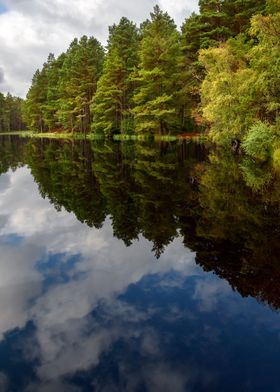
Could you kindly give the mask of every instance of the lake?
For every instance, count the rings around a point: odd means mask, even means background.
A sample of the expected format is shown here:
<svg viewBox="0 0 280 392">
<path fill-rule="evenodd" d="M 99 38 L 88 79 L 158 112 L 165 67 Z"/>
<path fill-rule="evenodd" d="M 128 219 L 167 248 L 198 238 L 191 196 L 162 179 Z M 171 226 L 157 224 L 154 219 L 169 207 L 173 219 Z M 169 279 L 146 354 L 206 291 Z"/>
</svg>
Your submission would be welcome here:
<svg viewBox="0 0 280 392">
<path fill-rule="evenodd" d="M 22 139 L 15 137 L 0 137 L 0 390 L 4 392 L 71 391 L 134 391 L 138 392 L 247 391 L 278 392 L 280 383 L 280 207 L 280 178 L 269 165 L 258 165 L 243 156 L 202 144 L 182 141 L 177 143 L 121 142 Z"/>
</svg>

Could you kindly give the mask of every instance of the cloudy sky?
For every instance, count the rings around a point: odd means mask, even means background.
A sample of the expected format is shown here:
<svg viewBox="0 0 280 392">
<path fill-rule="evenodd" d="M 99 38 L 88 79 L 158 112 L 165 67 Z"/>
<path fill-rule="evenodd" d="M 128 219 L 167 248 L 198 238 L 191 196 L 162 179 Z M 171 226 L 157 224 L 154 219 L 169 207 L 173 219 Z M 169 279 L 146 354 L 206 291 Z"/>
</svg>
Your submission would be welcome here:
<svg viewBox="0 0 280 392">
<path fill-rule="evenodd" d="M 103 43 L 106 43 L 108 26 L 118 21 L 121 16 L 125 16 L 139 23 L 147 18 L 156 1 L 146 0 L 137 1 L 127 0 L 6 0 L 0 0 L 0 91 L 5 93 L 9 91 L 13 94 L 24 97 L 28 89 L 32 76 L 37 68 L 40 68 L 50 52 L 57 55 L 66 49 L 74 37 L 79 37 L 83 35 L 93 35 Z M 197 11 L 198 0 L 158 0 L 158 4 L 171 15 L 179 26 L 186 17 L 193 11 Z"/>
</svg>

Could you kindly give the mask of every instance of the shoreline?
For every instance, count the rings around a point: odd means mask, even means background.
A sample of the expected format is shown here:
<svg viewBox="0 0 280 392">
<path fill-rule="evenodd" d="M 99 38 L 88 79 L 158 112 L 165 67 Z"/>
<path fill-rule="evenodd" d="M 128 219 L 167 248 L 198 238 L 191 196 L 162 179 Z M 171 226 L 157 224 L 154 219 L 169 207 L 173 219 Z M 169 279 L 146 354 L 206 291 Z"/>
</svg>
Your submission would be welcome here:
<svg viewBox="0 0 280 392">
<path fill-rule="evenodd" d="M 150 140 L 159 141 L 165 141 L 170 142 L 175 141 L 190 140 L 194 141 L 203 142 L 207 141 L 207 135 L 203 133 L 192 133 L 188 134 L 184 134 L 172 135 L 153 135 L 153 136 L 130 134 L 132 135 L 120 134 L 113 135 L 113 137 L 109 140 L 119 141 L 146 141 Z M 108 140 L 104 135 L 98 134 L 90 134 L 84 135 L 85 134 L 68 133 L 50 133 L 52 132 L 37 133 L 30 131 L 17 131 L 13 132 L 4 132 L 0 133 L 0 136 L 17 136 L 25 138 L 35 138 L 58 139 L 83 140 Z"/>
</svg>

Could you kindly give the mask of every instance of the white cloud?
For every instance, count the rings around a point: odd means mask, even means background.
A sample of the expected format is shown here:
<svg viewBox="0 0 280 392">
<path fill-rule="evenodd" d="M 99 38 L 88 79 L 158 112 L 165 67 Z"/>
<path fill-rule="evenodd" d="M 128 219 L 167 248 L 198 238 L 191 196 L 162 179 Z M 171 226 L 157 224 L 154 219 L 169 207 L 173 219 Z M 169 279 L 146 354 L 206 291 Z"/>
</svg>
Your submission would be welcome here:
<svg viewBox="0 0 280 392">
<path fill-rule="evenodd" d="M 219 303 L 220 299 L 230 295 L 233 292 L 228 282 L 224 280 L 220 280 L 214 279 L 210 276 L 200 281 L 198 281 L 193 297 L 194 300 L 198 301 L 199 307 L 202 312 L 211 312 L 215 310 Z"/>
<path fill-rule="evenodd" d="M 138 1 L 124 0 L 51 0 L 47 1 L 37 0 L 4 0 L 6 11 L 0 15 L 0 44 L 1 48 L 0 69 L 5 77 L 0 78 L 0 91 L 5 92 L 9 91 L 14 95 L 25 96 L 31 81 L 32 76 L 37 68 L 40 68 L 51 51 L 57 55 L 66 50 L 73 38 L 82 36 L 84 34 L 93 35 L 103 43 L 106 43 L 108 26 L 117 22 L 123 15 L 138 23 L 146 19 L 151 11 L 154 4 L 147 0 Z M 163 9 L 168 11 L 179 25 L 193 10 L 197 10 L 198 0 L 160 0 L 159 4 Z"/>
<path fill-rule="evenodd" d="M 5 78 L 3 69 L 1 67 L 0 70 L 0 87 L 2 83 L 4 83 Z"/>
<path fill-rule="evenodd" d="M 22 327 L 30 318 L 36 326 L 37 349 L 41 364 L 38 373 L 43 380 L 55 378 L 78 369 L 85 369 L 98 362 L 100 354 L 127 331 L 121 331 L 118 326 L 107 329 L 94 328 L 92 320 L 87 317 L 101 301 L 105 301 L 110 312 L 127 321 L 130 317 L 134 324 L 150 313 L 142 314 L 119 303 L 116 297 L 126 291 L 129 285 L 138 282 L 145 276 L 151 274 L 162 274 L 174 270 L 185 276 L 197 275 L 199 269 L 194 262 L 195 254 L 184 247 L 180 238 L 176 239 L 166 250 L 160 261 L 156 262 L 151 251 L 152 245 L 142 237 L 128 248 L 120 241 L 114 237 L 109 219 L 100 230 L 90 228 L 78 222 L 74 215 L 63 210 L 58 213 L 48 200 L 42 199 L 33 180 L 29 169 L 25 167 L 14 172 L 10 171 L 0 177 L 0 209 L 1 213 L 0 241 L 0 311 L 3 316 L 0 323 L 0 339 L 9 330 Z M 51 254 L 66 253 L 65 257 L 59 260 L 60 264 L 68 260 L 71 255 L 78 255 L 78 261 L 66 269 L 70 281 L 54 283 L 49 290 L 41 289 L 46 276 L 43 267 Z M 21 238 L 19 242 L 13 240 L 13 235 Z M 147 340 L 142 346 L 147 349 Z M 3 241 L 10 238 L 11 243 Z M 80 358 L 79 365 L 75 359 Z"/>
<path fill-rule="evenodd" d="M 3 337 L 4 333 L 15 328 L 22 328 L 28 320 L 29 310 L 29 301 L 40 294 L 41 288 L 42 276 L 34 268 L 37 261 L 42 255 L 40 249 L 35 246 L 13 247 L 1 244 L 0 248 L 0 312 L 1 316 L 0 321 L 0 341 Z"/>
<path fill-rule="evenodd" d="M 188 16 L 193 12 L 198 12 L 198 0 L 187 0 L 189 1 L 183 0 L 160 0 L 159 2 L 160 6 L 170 14 L 177 24 L 180 27 L 183 22 L 187 16 Z"/>
</svg>

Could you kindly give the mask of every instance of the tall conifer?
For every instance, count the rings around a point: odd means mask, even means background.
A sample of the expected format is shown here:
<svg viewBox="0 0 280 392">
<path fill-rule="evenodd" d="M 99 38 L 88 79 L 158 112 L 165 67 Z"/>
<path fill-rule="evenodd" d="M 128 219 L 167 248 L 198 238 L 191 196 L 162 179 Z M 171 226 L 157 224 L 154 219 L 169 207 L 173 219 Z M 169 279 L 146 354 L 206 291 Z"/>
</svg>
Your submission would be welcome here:
<svg viewBox="0 0 280 392">
<path fill-rule="evenodd" d="M 145 23 L 143 30 L 143 36 L 140 48 L 140 63 L 139 68 L 135 73 L 135 80 L 139 86 L 134 97 L 135 108 L 133 110 L 135 118 L 136 131 L 143 133 L 158 133 L 165 134 L 169 132 L 178 125 L 177 99 L 178 79 L 179 34 L 173 21 L 168 14 L 161 11 L 157 5 L 151 15 L 151 20 Z"/>
<path fill-rule="evenodd" d="M 59 90 L 60 102 L 59 106 L 58 117 L 64 128 L 73 131 L 87 132 L 90 128 L 91 118 L 90 104 L 97 87 L 97 82 L 102 71 L 104 52 L 102 46 L 95 38 L 83 36 L 79 41 L 76 39 L 71 43 L 66 55 L 61 71 L 61 75 L 59 83 Z"/>
<path fill-rule="evenodd" d="M 98 83 L 97 91 L 92 104 L 93 117 L 92 130 L 107 135 L 113 132 L 126 131 L 133 130 L 132 118 L 130 110 L 132 104 L 131 99 L 134 86 L 130 76 L 134 68 L 138 63 L 138 58 L 139 36 L 137 27 L 134 23 L 123 17 L 120 21 L 118 25 L 114 25 L 109 28 L 108 51 L 105 62 L 103 73 Z"/>
</svg>

